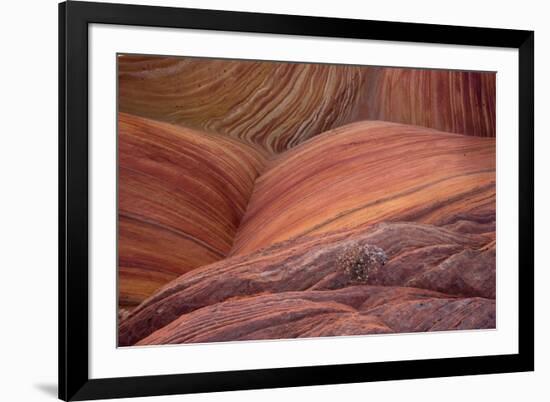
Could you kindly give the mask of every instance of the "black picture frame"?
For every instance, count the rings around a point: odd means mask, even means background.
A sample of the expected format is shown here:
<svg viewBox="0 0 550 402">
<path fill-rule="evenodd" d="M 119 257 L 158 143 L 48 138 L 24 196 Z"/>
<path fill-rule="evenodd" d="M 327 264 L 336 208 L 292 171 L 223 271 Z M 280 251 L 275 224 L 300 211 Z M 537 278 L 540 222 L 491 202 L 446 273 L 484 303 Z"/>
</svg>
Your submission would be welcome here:
<svg viewBox="0 0 550 402">
<path fill-rule="evenodd" d="M 534 371 L 534 32 L 530 31 L 313 17 L 130 5 L 71 1 L 59 4 L 59 398 L 66 400 L 80 400 L 283 387 L 511 372 Z M 96 379 L 89 379 L 88 322 L 88 172 L 88 27 L 90 23 L 198 29 L 331 37 L 515 48 L 519 50 L 519 262 L 519 341 L 517 354 L 305 367 Z"/>
</svg>

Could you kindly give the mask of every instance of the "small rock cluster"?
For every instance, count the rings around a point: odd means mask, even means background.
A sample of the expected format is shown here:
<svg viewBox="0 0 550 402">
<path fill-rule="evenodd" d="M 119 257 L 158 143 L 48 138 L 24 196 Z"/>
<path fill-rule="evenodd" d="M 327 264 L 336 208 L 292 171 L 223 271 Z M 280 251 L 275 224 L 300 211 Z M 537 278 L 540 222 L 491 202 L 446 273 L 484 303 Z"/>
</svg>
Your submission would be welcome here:
<svg viewBox="0 0 550 402">
<path fill-rule="evenodd" d="M 369 274 L 378 269 L 386 263 L 388 259 L 384 251 L 379 247 L 371 245 L 364 245 L 354 244 L 346 247 L 337 258 L 337 263 L 340 269 L 343 269 L 346 274 L 354 281 L 367 283 L 369 276 Z"/>
</svg>

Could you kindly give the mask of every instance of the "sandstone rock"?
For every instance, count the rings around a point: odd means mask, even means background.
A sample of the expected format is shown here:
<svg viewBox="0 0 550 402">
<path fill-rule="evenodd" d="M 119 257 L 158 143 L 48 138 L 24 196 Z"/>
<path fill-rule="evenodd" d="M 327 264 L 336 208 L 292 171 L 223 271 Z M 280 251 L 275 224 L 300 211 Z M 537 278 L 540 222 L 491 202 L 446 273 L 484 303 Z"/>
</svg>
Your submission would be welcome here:
<svg viewBox="0 0 550 402">
<path fill-rule="evenodd" d="M 284 240 L 310 234 L 321 234 L 341 229 L 364 228 L 383 221 L 410 221 L 440 225 L 461 225 L 460 217 L 464 215 L 469 225 L 476 226 L 475 232 L 483 231 L 494 232 L 494 227 L 489 227 L 486 222 L 494 222 L 495 206 L 495 138 L 481 138 L 445 133 L 419 127 L 383 122 L 363 121 L 344 126 L 322 134 L 292 149 L 270 162 L 267 168 L 257 180 L 246 212 L 237 232 L 231 254 L 244 254 Z"/>
<path fill-rule="evenodd" d="M 232 138 L 207 134 L 122 113 L 119 117 L 118 148 L 118 210 L 119 304 L 123 307 L 134 307 L 162 285 L 191 269 L 207 264 L 225 257 L 230 250 L 236 230 L 245 211 L 255 179 L 263 168 L 265 160 L 263 154 L 252 147 Z"/>
<path fill-rule="evenodd" d="M 365 230 L 342 231 L 324 235 L 318 235 L 282 242 L 246 255 L 232 257 L 192 271 L 172 281 L 147 299 L 119 324 L 119 345 L 124 346 L 131 345 L 182 316 L 236 298 L 246 298 L 266 293 L 275 294 L 300 291 L 305 294 L 309 292 L 328 291 L 342 289 L 342 295 L 358 283 L 352 280 L 338 261 L 339 256 L 351 245 L 356 246 L 369 245 L 378 247 L 384 251 L 388 259 L 386 264 L 370 274 L 365 284 L 379 285 L 369 287 L 370 292 L 387 287 L 409 287 L 413 284 L 428 291 L 437 290 L 448 298 L 459 297 L 494 296 L 490 289 L 494 288 L 495 274 L 494 260 L 487 257 L 478 261 L 479 267 L 459 269 L 462 258 L 472 250 L 479 253 L 494 253 L 494 249 L 483 249 L 493 240 L 483 235 L 464 235 L 437 226 L 412 223 L 382 223 Z M 426 258 L 426 250 L 434 253 L 435 257 Z M 453 259 L 457 259 L 457 263 L 442 263 Z M 488 274 L 475 276 L 484 269 Z"/>
<path fill-rule="evenodd" d="M 382 333 L 491 328 L 495 328 L 495 309 L 494 300 L 476 298 L 454 299 L 434 292 L 403 288 L 359 286 L 332 291 L 312 291 L 262 295 L 229 301 L 205 307 L 184 315 L 140 341 L 137 345 L 232 341 L 241 340 L 276 339 L 308 337 L 377 334 Z"/>
<path fill-rule="evenodd" d="M 421 126 L 467 135 L 495 137 L 495 109 L 496 75 L 492 73 L 439 70 L 274 62 L 177 57 L 133 56 L 120 55 L 118 59 L 119 81 L 119 106 L 121 111 L 200 130 L 238 138 L 274 154 L 283 152 L 320 133 L 358 120 L 382 120 Z"/>
</svg>

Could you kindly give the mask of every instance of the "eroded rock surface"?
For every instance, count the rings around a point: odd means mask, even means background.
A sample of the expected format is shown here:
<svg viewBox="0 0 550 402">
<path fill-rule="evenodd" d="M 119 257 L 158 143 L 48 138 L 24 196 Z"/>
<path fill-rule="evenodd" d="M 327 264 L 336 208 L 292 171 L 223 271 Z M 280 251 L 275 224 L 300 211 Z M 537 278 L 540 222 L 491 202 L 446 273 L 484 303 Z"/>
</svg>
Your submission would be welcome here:
<svg viewBox="0 0 550 402">
<path fill-rule="evenodd" d="M 378 319 L 387 322 L 392 331 L 399 327 L 390 316 L 406 310 L 394 310 L 391 304 L 403 304 L 402 292 L 433 296 L 437 291 L 438 297 L 460 304 L 459 300 L 493 300 L 484 303 L 483 317 L 472 318 L 473 322 L 487 319 L 489 306 L 494 306 L 495 270 L 493 241 L 490 236 L 479 234 L 462 234 L 438 226 L 412 223 L 382 223 L 365 230 L 342 231 L 329 234 L 304 237 L 279 243 L 246 255 L 232 257 L 192 271 L 172 281 L 141 304 L 120 324 L 119 341 L 122 346 L 132 345 L 175 320 L 205 308 L 213 309 L 236 299 L 241 300 L 240 304 L 230 304 L 223 309 L 249 308 L 260 299 L 252 299 L 260 295 L 271 294 L 274 300 L 290 292 L 298 298 L 309 298 L 308 294 L 321 295 L 325 292 L 323 302 L 340 302 L 332 297 L 344 297 L 352 289 L 348 297 L 369 300 L 373 294 L 381 295 L 369 305 L 386 304 Z M 350 277 L 340 260 L 341 254 L 351 247 L 375 246 L 384 251 L 388 261 L 370 272 L 367 280 L 360 283 Z M 428 324 L 419 320 L 415 325 L 423 328 Z M 182 329 L 178 326 L 178 337 L 183 336 Z M 385 288 L 392 288 L 392 293 L 384 293 Z M 231 339 L 230 333 L 224 332 L 227 340 Z M 444 329 L 445 321 L 436 328 Z M 414 323 L 410 323 L 406 328 L 412 328 Z"/>
<path fill-rule="evenodd" d="M 232 138 L 201 132 L 122 113 L 119 115 L 118 146 L 118 221 L 119 305 L 124 308 L 133 308 L 161 286 L 185 272 L 223 258 L 229 253 L 237 229 L 244 214 L 256 178 L 264 167 L 265 159 L 263 153 L 248 145 Z"/>
</svg>

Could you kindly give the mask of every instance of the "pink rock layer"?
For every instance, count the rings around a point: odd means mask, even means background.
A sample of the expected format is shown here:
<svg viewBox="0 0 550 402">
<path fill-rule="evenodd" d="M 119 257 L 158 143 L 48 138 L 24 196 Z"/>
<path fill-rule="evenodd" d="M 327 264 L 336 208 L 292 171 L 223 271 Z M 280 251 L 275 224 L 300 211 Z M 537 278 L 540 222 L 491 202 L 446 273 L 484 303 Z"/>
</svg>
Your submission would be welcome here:
<svg viewBox="0 0 550 402">
<path fill-rule="evenodd" d="M 350 124 L 321 134 L 275 158 L 257 180 L 245 215 L 237 232 L 231 254 L 245 254 L 281 241 L 307 235 L 328 233 L 340 229 L 366 228 L 379 222 L 398 221 L 410 221 L 439 225 L 450 223 L 451 218 L 456 225 L 470 225 L 473 232 L 479 229 L 460 219 L 460 213 L 492 216 L 495 210 L 495 139 L 450 134 L 422 127 L 375 121 L 363 121 Z"/>
<path fill-rule="evenodd" d="M 244 214 L 256 177 L 263 168 L 265 160 L 263 154 L 251 146 L 229 137 L 209 134 L 121 113 L 119 117 L 118 146 L 118 226 L 119 306 L 126 308 L 134 307 L 164 284 L 190 270 L 225 257 L 230 250 L 237 229 Z"/>
</svg>

